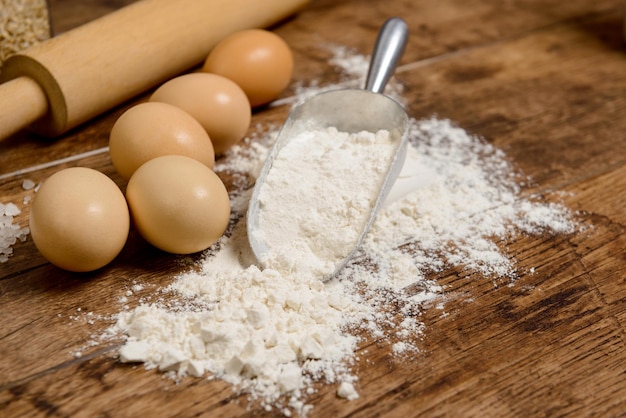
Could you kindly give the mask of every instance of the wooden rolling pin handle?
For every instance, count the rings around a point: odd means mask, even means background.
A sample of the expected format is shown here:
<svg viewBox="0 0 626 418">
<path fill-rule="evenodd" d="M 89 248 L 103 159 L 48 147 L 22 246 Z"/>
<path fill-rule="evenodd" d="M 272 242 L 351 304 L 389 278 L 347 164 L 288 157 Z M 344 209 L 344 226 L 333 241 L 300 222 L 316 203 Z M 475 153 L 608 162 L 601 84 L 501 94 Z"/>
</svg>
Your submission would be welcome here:
<svg viewBox="0 0 626 418">
<path fill-rule="evenodd" d="M 2 84 L 0 84 L 0 138 L 5 138 L 10 136 L 45 116 L 48 111 L 48 101 L 45 93 L 39 84 L 29 77 L 22 76 Z"/>
</svg>

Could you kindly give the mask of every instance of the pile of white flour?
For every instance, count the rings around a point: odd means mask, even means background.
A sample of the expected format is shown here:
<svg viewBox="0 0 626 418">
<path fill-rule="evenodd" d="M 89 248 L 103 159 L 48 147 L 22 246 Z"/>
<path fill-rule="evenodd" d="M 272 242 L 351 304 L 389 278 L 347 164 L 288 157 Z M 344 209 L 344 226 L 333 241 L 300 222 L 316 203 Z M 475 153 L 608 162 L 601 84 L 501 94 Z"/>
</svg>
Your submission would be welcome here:
<svg viewBox="0 0 626 418">
<path fill-rule="evenodd" d="M 375 338 L 388 343 L 390 352 L 405 356 L 418 349 L 419 336 L 426 330 L 416 313 L 428 306 L 442 307 L 443 289 L 428 276 L 450 267 L 462 267 L 473 272 L 476 279 L 504 279 L 512 283 L 517 276 L 515 260 L 495 244 L 521 233 L 569 233 L 576 228 L 567 209 L 559 205 L 521 198 L 518 177 L 502 152 L 446 120 L 412 120 L 408 134 L 410 142 L 405 168 L 359 252 L 334 280 L 325 283 L 308 274 L 299 274 L 298 262 L 285 271 L 259 267 L 250 251 L 244 219 L 251 190 L 236 190 L 231 193 L 233 216 L 227 235 L 211 248 L 197 267 L 175 279 L 169 287 L 161 290 L 162 298 L 119 313 L 113 330 L 128 338 L 120 351 L 121 361 L 145 363 L 146 368 L 157 368 L 176 376 L 189 375 L 223 379 L 272 411 L 305 415 L 310 409 L 305 400 L 315 391 L 313 382 L 334 383 L 339 397 L 350 399 L 358 398 L 358 379 L 351 367 L 359 358 L 359 345 L 363 338 Z M 256 177 L 276 132 L 260 132 L 244 146 L 235 146 L 226 158 L 217 162 L 215 169 L 245 178 Z M 294 199 L 287 208 L 295 223 L 306 223 L 308 201 Z M 319 168 L 320 175 L 329 175 L 336 167 Z M 329 209 L 345 202 L 331 200 Z M 298 193 L 292 185 L 285 193 Z M 346 161 L 347 169 L 360 170 Z M 285 259 L 290 256 L 286 246 Z"/>
<path fill-rule="evenodd" d="M 326 278 L 334 273 L 355 248 L 371 214 L 399 143 L 399 138 L 394 139 L 388 131 L 346 133 L 331 127 L 325 129 L 305 130 L 286 143 L 275 158 L 259 193 L 259 210 L 258 229 L 254 238 L 268 246 L 260 261 L 264 267 L 276 270 L 285 275 L 309 275 L 318 279 Z"/>
</svg>

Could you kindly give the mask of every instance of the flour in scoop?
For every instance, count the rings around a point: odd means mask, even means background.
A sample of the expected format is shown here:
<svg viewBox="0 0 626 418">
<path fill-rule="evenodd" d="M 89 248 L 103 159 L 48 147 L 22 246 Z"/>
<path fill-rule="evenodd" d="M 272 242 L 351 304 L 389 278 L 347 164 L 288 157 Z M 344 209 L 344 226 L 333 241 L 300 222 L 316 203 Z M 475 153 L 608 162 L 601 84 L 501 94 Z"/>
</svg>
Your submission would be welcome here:
<svg viewBox="0 0 626 418">
<path fill-rule="evenodd" d="M 347 133 L 330 128 L 304 131 L 290 140 L 278 153 L 259 193 L 259 204 L 260 210 L 258 240 L 266 243 L 268 251 L 261 261 L 265 266 L 286 274 L 295 273 L 320 279 L 332 274 L 353 251 L 367 223 L 396 150 L 398 142 L 388 131 Z"/>
</svg>

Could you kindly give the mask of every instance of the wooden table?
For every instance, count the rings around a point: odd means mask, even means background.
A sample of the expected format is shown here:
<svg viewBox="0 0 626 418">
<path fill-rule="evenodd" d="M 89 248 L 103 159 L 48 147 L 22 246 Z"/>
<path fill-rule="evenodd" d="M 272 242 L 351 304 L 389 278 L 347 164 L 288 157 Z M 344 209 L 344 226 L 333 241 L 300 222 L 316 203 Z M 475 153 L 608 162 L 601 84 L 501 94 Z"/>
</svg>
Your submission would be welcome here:
<svg viewBox="0 0 626 418">
<path fill-rule="evenodd" d="M 404 85 L 410 116 L 417 118 L 433 115 L 448 118 L 503 150 L 518 168 L 534 180 L 522 193 L 548 196 L 557 192 L 588 228 L 571 235 L 519 237 L 506 244 L 522 268 L 538 267 L 535 274 L 522 276 L 515 286 L 494 287 L 489 280 L 459 280 L 459 271 L 446 271 L 436 277 L 451 293 L 462 292 L 473 299 L 471 304 L 453 298 L 446 303 L 447 317 L 427 309 L 422 316 L 426 327 L 419 355 L 409 361 L 397 360 L 375 344 L 364 344 L 358 373 L 361 398 L 350 402 L 336 398 L 334 387 L 323 387 L 311 400 L 314 416 L 616 416 L 626 414 L 626 233 L 626 48 L 623 38 L 623 2 L 617 0 L 523 1 L 471 0 L 356 1 L 314 0 L 307 9 L 274 29 L 292 45 L 296 58 L 295 79 L 331 82 L 335 76 L 318 45 L 334 41 L 368 55 L 382 20 L 393 15 L 404 17 L 411 27 L 411 39 L 397 75 Z M 52 267 L 38 254 L 31 239 L 15 245 L 13 258 L 0 265 L 0 416 L 262 416 L 270 414 L 234 395 L 225 382 L 188 378 L 176 384 L 157 373 L 117 362 L 117 344 L 97 346 L 75 359 L 71 354 L 108 324 L 71 319 L 77 312 L 114 313 L 119 296 L 136 280 L 164 286 L 179 269 L 175 257 L 156 252 L 132 233 L 126 249 L 111 265 L 93 274 L 75 275 Z M 42 141 L 23 132 L 0 143 L 0 200 L 26 208 L 16 221 L 27 226 L 28 209 L 21 201 L 33 192 L 21 188 L 25 178 L 40 182 L 62 167 L 81 165 L 101 170 L 122 185 L 103 149 L 114 121 L 132 102 L 122 105 L 55 141 Z M 54 27 L 58 33 L 108 12 L 128 1 L 55 1 L 51 1 Z M 285 106 L 255 113 L 253 122 L 282 123 L 289 109 Z M 95 151 L 77 159 L 71 157 Z"/>
</svg>

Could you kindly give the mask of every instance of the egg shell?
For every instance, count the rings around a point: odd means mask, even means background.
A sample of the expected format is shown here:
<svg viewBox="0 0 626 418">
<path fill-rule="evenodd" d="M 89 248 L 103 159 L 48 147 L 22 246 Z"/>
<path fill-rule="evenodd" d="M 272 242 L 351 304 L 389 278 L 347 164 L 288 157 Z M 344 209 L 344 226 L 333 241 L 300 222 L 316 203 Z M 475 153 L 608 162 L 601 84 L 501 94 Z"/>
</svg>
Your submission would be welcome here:
<svg viewBox="0 0 626 418">
<path fill-rule="evenodd" d="M 30 224 L 31 236 L 36 246 L 43 256 L 53 264 L 63 269 L 76 272 L 87 272 L 103 267 L 114 259 L 122 249 L 128 237 L 130 225 L 129 211 L 123 194 L 117 185 L 108 177 L 97 170 L 81 167 L 75 167 L 62 170 L 49 177 L 41 186 L 34 198 L 30 208 Z"/>
<path fill-rule="evenodd" d="M 135 170 L 150 159 L 164 155 L 184 155 L 196 159 L 211 168 L 214 166 L 215 158 L 213 146 L 208 134 L 196 119 L 178 107 L 166 103 L 148 102 L 136 105 L 124 112 L 116 121 L 111 131 L 109 141 L 109 151 L 112 162 L 121 177 L 127 180 L 131 177 Z"/>
<path fill-rule="evenodd" d="M 251 107 L 246 95 L 240 87 L 232 81 L 219 75 L 198 72 L 184 75 L 171 79 L 160 86 L 150 97 L 150 101 L 168 103 L 178 107 L 193 116 L 205 129 L 212 141 L 215 154 L 221 154 L 244 137 L 250 125 L 251 119 Z"/>
<path fill-rule="evenodd" d="M 183 155 L 196 159 L 212 169 L 215 164 L 215 154 L 211 140 L 201 124 L 189 114 L 178 107 L 165 103 L 148 102 L 135 105 L 122 114 L 114 124 L 109 137 L 109 152 L 113 165 L 122 178 L 128 180 L 140 166 L 151 159 L 165 155 Z"/>
<path fill-rule="evenodd" d="M 176 254 L 191 254 L 206 249 L 220 238 L 228 225 L 230 214 L 230 203 L 228 193 L 220 178 L 209 168 L 195 160 L 184 156 L 170 155 L 155 158 L 147 162 L 136 171 L 127 184 L 126 195 L 134 224 L 141 236 L 154 246 L 164 251 Z"/>
<path fill-rule="evenodd" d="M 209 73 L 219 74 L 232 80 L 242 88 L 248 97 L 252 108 L 265 104 L 278 97 L 283 90 L 288 86 L 293 74 L 294 62 L 293 54 L 287 43 L 279 36 L 273 32 L 261 29 L 251 29 L 236 32 L 221 40 L 211 51 L 205 61 L 202 70 Z"/>
</svg>

